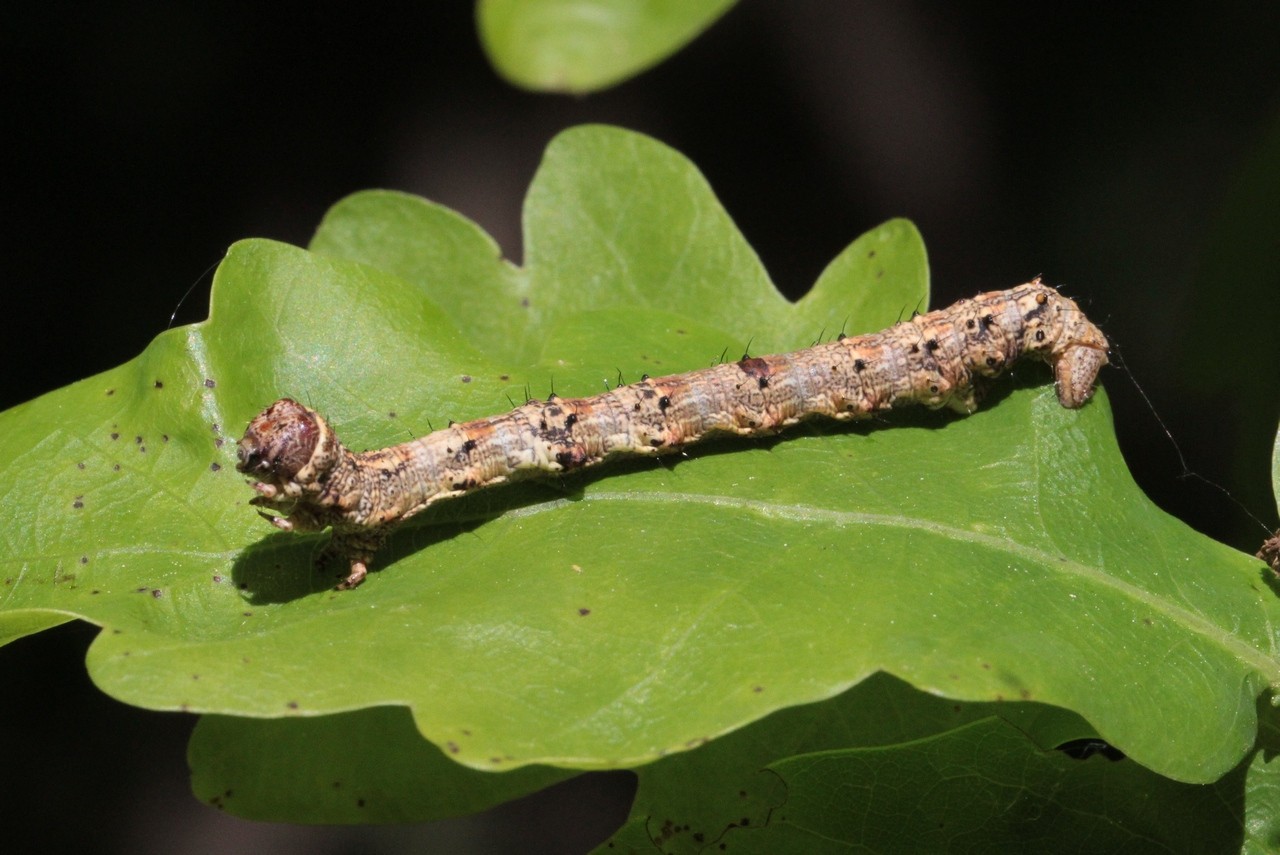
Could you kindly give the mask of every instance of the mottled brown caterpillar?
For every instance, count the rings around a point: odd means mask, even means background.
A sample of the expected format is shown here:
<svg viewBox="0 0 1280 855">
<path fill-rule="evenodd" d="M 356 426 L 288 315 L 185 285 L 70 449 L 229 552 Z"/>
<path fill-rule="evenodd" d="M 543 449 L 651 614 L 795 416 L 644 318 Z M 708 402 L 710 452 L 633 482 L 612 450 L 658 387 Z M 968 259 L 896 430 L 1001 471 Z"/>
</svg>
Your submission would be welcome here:
<svg viewBox="0 0 1280 855">
<path fill-rule="evenodd" d="M 642 380 L 589 398 L 532 400 L 505 414 L 454 425 L 400 446 L 357 454 L 345 448 L 319 414 L 288 398 L 277 401 L 250 423 L 238 446 L 238 470 L 253 477 L 254 505 L 283 515 L 260 514 L 281 530 L 307 532 L 334 528 L 327 551 L 348 561 L 349 573 L 337 588 L 352 589 L 365 578 L 370 561 L 392 527 L 435 502 L 524 475 L 580 469 L 620 454 L 656 454 L 674 451 L 715 433 L 755 436 L 775 432 L 815 415 L 841 420 L 864 418 L 910 402 L 969 414 L 976 409 L 975 380 L 997 375 L 1022 356 L 1041 359 L 1051 364 L 1061 405 L 1077 409 L 1091 397 L 1098 372 L 1108 361 L 1108 341 L 1075 304 L 1038 279 L 1010 290 L 986 293 L 871 335 L 847 337 L 785 355 L 751 357 L 684 374 Z"/>
</svg>

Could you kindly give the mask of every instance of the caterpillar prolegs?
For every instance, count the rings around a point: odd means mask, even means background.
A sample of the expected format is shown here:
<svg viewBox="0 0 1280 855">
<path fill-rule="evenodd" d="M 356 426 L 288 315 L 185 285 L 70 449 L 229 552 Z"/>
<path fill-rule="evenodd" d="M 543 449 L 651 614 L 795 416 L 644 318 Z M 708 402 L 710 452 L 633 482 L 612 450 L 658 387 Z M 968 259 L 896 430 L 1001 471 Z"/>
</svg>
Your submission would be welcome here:
<svg viewBox="0 0 1280 855">
<path fill-rule="evenodd" d="M 347 560 L 349 572 L 337 588 L 350 589 L 362 583 L 374 554 L 393 526 L 438 501 L 521 476 L 578 469 L 620 454 L 667 454 L 716 433 L 744 436 L 771 434 L 807 418 L 858 419 L 911 403 L 968 414 L 976 410 L 975 381 L 998 375 L 1023 356 L 1045 360 L 1053 367 L 1058 397 L 1063 407 L 1079 408 L 1091 397 L 1098 372 L 1107 363 L 1108 341 L 1075 304 L 1038 279 L 1010 290 L 986 293 L 911 319 L 879 333 L 839 339 L 788 354 L 754 357 L 682 374 L 641 380 L 591 397 L 532 400 L 504 414 L 453 425 L 399 446 L 356 454 L 345 448 L 317 412 L 290 399 L 280 399 L 251 421 L 238 446 L 238 470 L 253 477 L 254 505 L 277 513 L 258 512 L 281 530 L 307 532 L 334 529 L 327 552 Z"/>
</svg>

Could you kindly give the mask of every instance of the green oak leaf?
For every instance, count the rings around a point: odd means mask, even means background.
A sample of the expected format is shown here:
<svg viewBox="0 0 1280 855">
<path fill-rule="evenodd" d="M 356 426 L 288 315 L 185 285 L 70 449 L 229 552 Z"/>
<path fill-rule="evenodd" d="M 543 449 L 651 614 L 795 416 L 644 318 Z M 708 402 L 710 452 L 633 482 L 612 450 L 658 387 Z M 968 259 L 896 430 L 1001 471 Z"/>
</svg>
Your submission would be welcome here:
<svg viewBox="0 0 1280 855">
<path fill-rule="evenodd" d="M 421 822 L 477 813 L 570 777 L 573 773 L 541 766 L 527 766 L 501 775 L 478 771 L 447 760 L 447 753 L 421 738 L 406 707 L 375 707 L 327 716 L 261 719 L 216 715 L 201 716 L 192 736 L 188 753 L 195 797 L 221 810 L 247 819 L 317 824 L 352 824 Z"/>
<path fill-rule="evenodd" d="M 1016 852 L 1123 851 L 1127 852 L 1218 851 L 1240 836 L 1242 770 L 1236 770 L 1211 786 L 1184 785 L 1156 775 L 1131 761 L 1114 762 L 1098 754 L 1081 761 L 1037 746 L 1011 724 L 993 717 L 929 739 L 882 748 L 838 749 L 786 758 L 768 766 L 785 796 L 760 827 L 736 826 L 720 838 L 730 851 L 756 853 L 878 851 L 909 852 L 971 851 Z"/>
<path fill-rule="evenodd" d="M 946 734 L 995 715 L 1012 724 L 1043 749 L 1096 735 L 1079 717 L 1061 709 L 1031 702 L 962 703 L 923 693 L 888 675 L 877 674 L 829 701 L 784 709 L 695 750 L 665 757 L 638 770 L 639 786 L 628 822 L 599 848 L 599 852 L 660 852 L 671 854 L 711 851 L 735 829 L 757 830 L 767 827 L 788 801 L 786 781 L 770 770 L 789 758 L 840 749 L 874 747 L 888 749 Z M 936 786 L 937 780 L 924 784 L 926 790 Z"/>
<path fill-rule="evenodd" d="M 1246 855 L 1268 855 L 1280 850 L 1280 761 L 1274 751 L 1269 753 L 1258 752 L 1252 759 L 1249 767 L 1246 789 L 1246 807 L 1244 820 L 1245 840 L 1241 850 Z"/>
<path fill-rule="evenodd" d="M 534 90 L 581 94 L 611 87 L 660 62 L 693 39 L 734 5 L 737 0 L 539 0 L 536 4 L 519 0 L 478 0 L 477 19 L 482 45 L 495 68 L 511 83 Z"/>
<path fill-rule="evenodd" d="M 822 332 L 881 329 L 928 300 L 924 248 L 911 224 L 892 220 L 851 243 L 798 305 L 783 300 L 697 170 L 678 154 L 643 136 L 602 126 L 569 130 L 552 143 L 526 200 L 525 266 L 511 266 L 473 223 L 427 202 L 395 193 L 360 193 L 331 211 L 309 251 L 257 239 L 232 246 L 215 279 L 209 321 L 163 333 L 134 361 L 0 414 L 0 507 L 7 522 L 0 575 L 0 638 L 12 638 L 76 617 L 104 627 L 87 655 L 91 677 L 110 695 L 143 707 L 261 718 L 313 717 L 390 706 L 407 707 L 417 730 L 454 761 L 476 769 L 630 767 L 698 746 L 784 708 L 831 698 L 883 670 L 931 693 L 968 701 L 1034 701 L 1079 713 L 1100 736 L 1152 771 L 1182 781 L 1213 782 L 1239 764 L 1255 741 L 1258 695 L 1278 681 L 1275 598 L 1257 561 L 1206 539 L 1156 509 L 1133 484 L 1116 447 L 1104 392 L 1079 412 L 1062 409 L 1043 368 L 1031 365 L 1000 385 L 971 418 L 911 410 L 863 425 L 810 424 L 773 441 L 713 441 L 676 460 L 627 462 L 569 477 L 497 488 L 436 506 L 397 533 L 362 588 L 339 594 L 310 564 L 324 537 L 277 534 L 247 504 L 252 493 L 234 471 L 234 440 L 255 412 L 283 394 L 311 402 L 356 449 L 403 441 L 436 425 L 498 413 L 526 394 L 590 395 L 618 378 L 702 368 L 722 357 L 806 347 Z"/>
<path fill-rule="evenodd" d="M 1083 839 L 1092 851 L 1275 852 L 1280 845 L 1280 712 L 1266 703 L 1260 707 L 1259 743 L 1252 756 L 1210 786 L 1173 782 L 1124 759 L 1108 763 L 1098 751 L 1075 761 L 1049 749 L 1095 736 L 1085 722 L 1061 709 L 1034 703 L 960 703 L 920 693 L 883 673 L 826 702 L 782 710 L 692 752 L 673 755 L 641 768 L 631 818 L 597 850 L 602 853 L 686 853 L 713 851 L 815 852 L 847 850 L 853 838 L 868 851 L 1079 851 Z"/>
<path fill-rule="evenodd" d="M 1245 840 L 1241 851 L 1249 855 L 1260 855 L 1280 851 L 1280 755 L 1280 712 L 1275 707 L 1268 705 L 1260 709 L 1258 749 L 1248 764 L 1245 786 L 1245 807 L 1243 821 Z"/>
</svg>

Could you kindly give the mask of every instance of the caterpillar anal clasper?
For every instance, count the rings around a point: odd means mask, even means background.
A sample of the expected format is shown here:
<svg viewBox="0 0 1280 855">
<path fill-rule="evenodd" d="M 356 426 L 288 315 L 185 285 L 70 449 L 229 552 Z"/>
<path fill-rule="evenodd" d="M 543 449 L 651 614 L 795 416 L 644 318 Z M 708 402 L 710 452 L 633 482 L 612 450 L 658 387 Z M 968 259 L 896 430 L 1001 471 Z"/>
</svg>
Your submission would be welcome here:
<svg viewBox="0 0 1280 855">
<path fill-rule="evenodd" d="M 437 501 L 518 477 L 583 468 L 615 455 L 666 453 L 716 434 L 752 436 L 774 433 L 805 418 L 857 419 L 907 404 L 947 407 L 966 415 L 976 410 L 975 383 L 980 378 L 997 376 L 1022 357 L 1045 360 L 1053 367 L 1058 397 L 1063 407 L 1079 408 L 1091 397 L 1099 371 L 1108 361 L 1108 341 L 1073 301 L 1037 280 L 1009 290 L 987 293 L 911 319 L 881 332 L 836 340 L 787 354 L 751 357 L 701 370 L 639 381 L 587 398 L 532 400 L 504 414 L 453 425 L 402 445 L 356 454 L 344 447 L 324 420 L 314 410 L 285 397 L 252 420 L 238 446 L 238 470 L 249 476 L 257 496 L 250 502 L 278 529 L 297 532 L 334 531 L 326 552 L 346 560 L 349 571 L 337 588 L 350 589 L 363 582 L 375 553 L 393 527 Z"/>
</svg>

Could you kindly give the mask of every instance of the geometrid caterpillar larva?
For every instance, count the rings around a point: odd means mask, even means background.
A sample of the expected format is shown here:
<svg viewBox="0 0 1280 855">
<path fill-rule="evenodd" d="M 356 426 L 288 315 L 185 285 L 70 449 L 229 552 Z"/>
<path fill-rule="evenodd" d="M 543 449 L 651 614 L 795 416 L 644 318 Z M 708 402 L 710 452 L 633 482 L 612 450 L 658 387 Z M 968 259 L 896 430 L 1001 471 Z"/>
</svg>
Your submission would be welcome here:
<svg viewBox="0 0 1280 855">
<path fill-rule="evenodd" d="M 453 425 L 399 446 L 357 454 L 347 450 L 316 412 L 290 399 L 280 399 L 252 421 L 238 447 L 238 470 L 253 477 L 254 505 L 283 515 L 261 514 L 283 531 L 319 531 L 332 525 L 333 537 L 327 551 L 348 561 L 349 573 L 337 588 L 359 586 L 374 555 L 392 527 L 437 501 L 521 476 L 578 469 L 620 454 L 656 454 L 674 451 L 714 433 L 750 436 L 774 433 L 805 418 L 858 419 L 909 403 L 970 413 L 975 409 L 975 379 L 997 375 L 1022 356 L 1050 362 L 1062 406 L 1080 408 L 1091 396 L 1099 369 L 1107 363 L 1108 341 L 1072 301 L 1037 280 L 1006 291 L 990 292 L 908 320 L 879 333 L 841 339 L 784 355 L 753 357 L 679 375 L 646 379 L 589 398 L 533 400 L 504 414 Z"/>
</svg>

